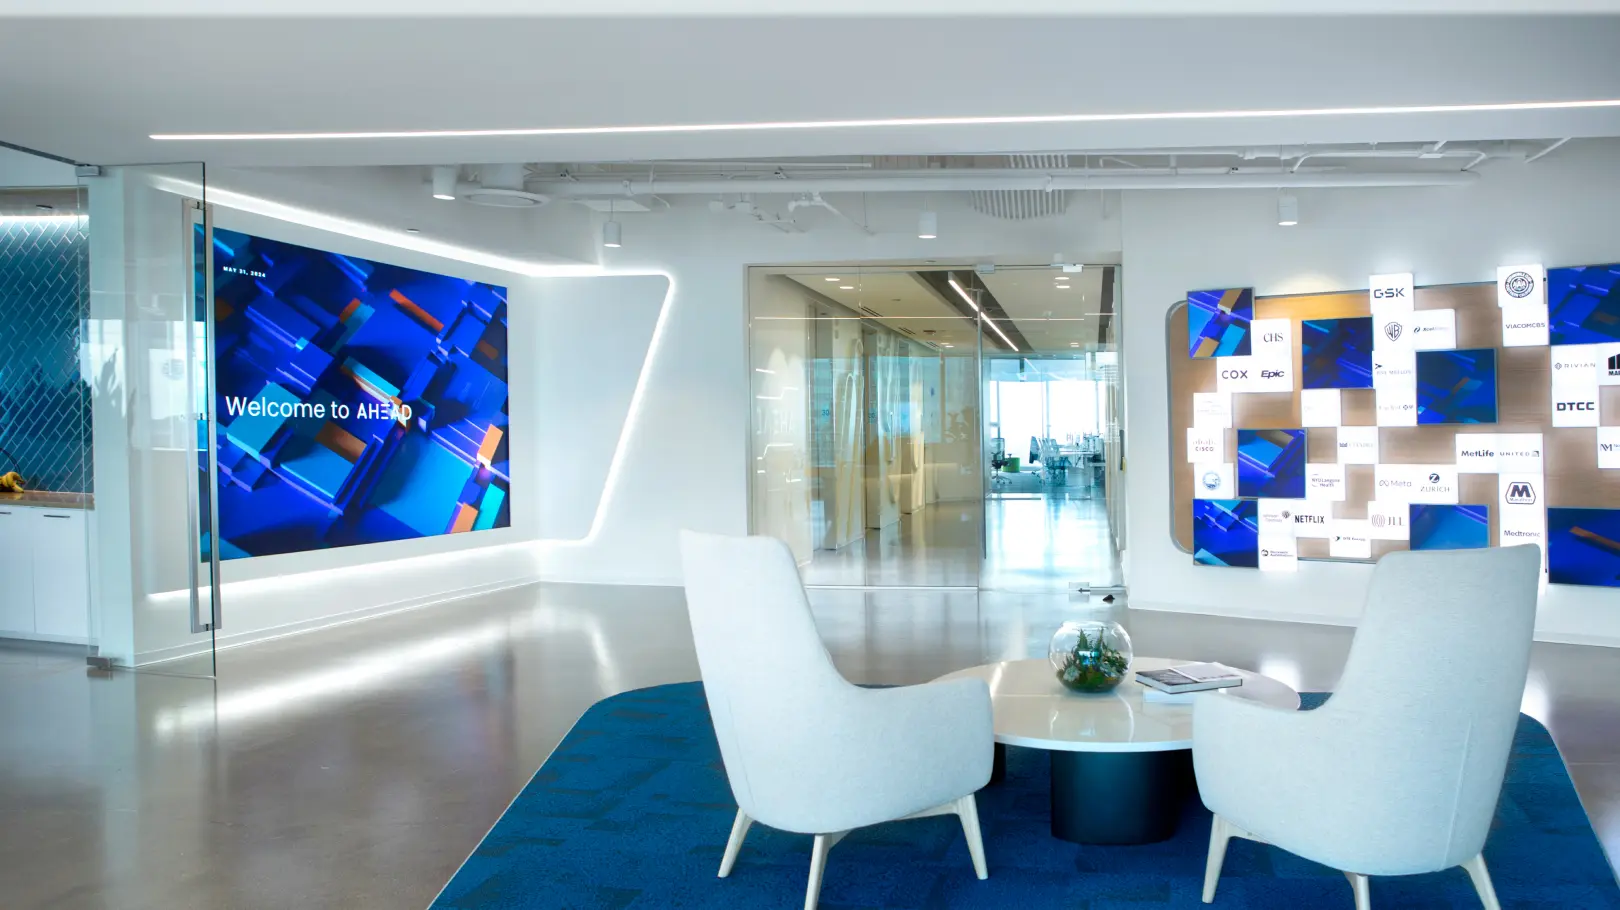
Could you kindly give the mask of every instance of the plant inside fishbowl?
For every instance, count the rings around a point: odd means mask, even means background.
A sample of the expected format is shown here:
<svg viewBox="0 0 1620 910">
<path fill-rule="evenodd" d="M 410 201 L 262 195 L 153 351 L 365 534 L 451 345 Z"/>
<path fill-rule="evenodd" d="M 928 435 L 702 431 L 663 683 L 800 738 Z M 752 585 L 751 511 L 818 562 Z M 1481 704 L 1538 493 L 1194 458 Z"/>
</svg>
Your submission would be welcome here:
<svg viewBox="0 0 1620 910">
<path fill-rule="evenodd" d="M 1049 656 L 1059 682 L 1070 690 L 1091 693 L 1107 692 L 1119 685 L 1128 672 L 1132 655 L 1130 638 L 1122 626 L 1115 622 L 1086 621 L 1064 623 L 1052 637 Z"/>
</svg>

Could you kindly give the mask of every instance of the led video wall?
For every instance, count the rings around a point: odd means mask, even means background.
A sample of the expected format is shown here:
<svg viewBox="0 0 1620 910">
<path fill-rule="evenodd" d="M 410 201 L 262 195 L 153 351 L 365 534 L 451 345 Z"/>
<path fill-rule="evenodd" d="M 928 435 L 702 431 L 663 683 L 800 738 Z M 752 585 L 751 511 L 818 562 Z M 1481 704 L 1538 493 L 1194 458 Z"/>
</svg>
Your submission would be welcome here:
<svg viewBox="0 0 1620 910">
<path fill-rule="evenodd" d="M 1368 560 L 1394 549 L 1455 549 L 1531 543 L 1542 546 L 1550 583 L 1620 587 L 1620 264 L 1546 269 L 1539 265 L 1501 266 L 1495 283 L 1417 288 L 1411 274 L 1371 275 L 1367 291 L 1268 298 L 1234 288 L 1189 292 L 1183 315 L 1168 324 L 1176 540 L 1200 565 L 1290 571 L 1303 559 Z"/>
<path fill-rule="evenodd" d="M 347 256 L 216 228 L 213 232 L 218 484 L 219 556 L 231 559 L 418 538 L 510 526 L 510 504 L 506 288 Z"/>
</svg>

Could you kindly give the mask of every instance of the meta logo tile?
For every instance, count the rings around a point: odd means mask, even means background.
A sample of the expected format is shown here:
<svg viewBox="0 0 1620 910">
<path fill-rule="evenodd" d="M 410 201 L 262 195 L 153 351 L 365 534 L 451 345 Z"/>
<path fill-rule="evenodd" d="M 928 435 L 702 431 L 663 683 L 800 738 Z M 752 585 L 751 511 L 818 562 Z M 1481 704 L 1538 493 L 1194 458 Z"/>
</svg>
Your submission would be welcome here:
<svg viewBox="0 0 1620 910">
<path fill-rule="evenodd" d="M 1534 505 L 1537 501 L 1536 491 L 1533 484 L 1523 481 L 1510 483 L 1507 488 L 1504 495 L 1505 501 L 1510 504 L 1523 505 Z"/>
</svg>

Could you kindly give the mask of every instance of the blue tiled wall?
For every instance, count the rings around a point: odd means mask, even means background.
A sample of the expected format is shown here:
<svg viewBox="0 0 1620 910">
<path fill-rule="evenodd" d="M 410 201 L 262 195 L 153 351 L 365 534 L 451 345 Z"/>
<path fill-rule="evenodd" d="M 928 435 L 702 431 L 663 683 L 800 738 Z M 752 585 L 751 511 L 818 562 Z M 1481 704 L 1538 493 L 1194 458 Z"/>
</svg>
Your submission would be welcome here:
<svg viewBox="0 0 1620 910">
<path fill-rule="evenodd" d="M 87 301 L 88 221 L 70 218 L 0 217 L 0 446 L 13 457 L 0 452 L 0 472 L 17 469 L 33 489 L 92 493 L 90 400 L 88 388 L 79 375 L 80 338 Z"/>
</svg>

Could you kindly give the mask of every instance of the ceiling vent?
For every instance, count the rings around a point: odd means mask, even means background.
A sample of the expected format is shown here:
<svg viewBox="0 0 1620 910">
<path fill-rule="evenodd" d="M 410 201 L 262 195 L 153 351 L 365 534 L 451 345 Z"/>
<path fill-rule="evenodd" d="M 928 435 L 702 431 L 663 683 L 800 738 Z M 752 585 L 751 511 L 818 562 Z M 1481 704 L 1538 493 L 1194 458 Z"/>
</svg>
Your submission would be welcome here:
<svg viewBox="0 0 1620 910">
<path fill-rule="evenodd" d="M 1021 190 L 976 190 L 971 193 L 971 205 L 978 212 L 993 217 L 1011 220 L 1027 220 L 1063 214 L 1067 208 L 1069 194 L 1065 191 Z M 1069 168 L 1069 156 L 1062 154 L 1020 154 L 1006 156 L 1005 166 L 1011 169 L 1061 170 Z"/>
<path fill-rule="evenodd" d="M 463 190 L 460 196 L 464 201 L 479 205 L 503 208 L 525 208 L 536 207 L 546 204 L 551 198 L 545 195 L 526 191 L 524 185 L 526 170 L 523 164 L 482 165 L 476 186 Z"/>
</svg>

